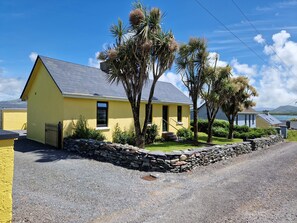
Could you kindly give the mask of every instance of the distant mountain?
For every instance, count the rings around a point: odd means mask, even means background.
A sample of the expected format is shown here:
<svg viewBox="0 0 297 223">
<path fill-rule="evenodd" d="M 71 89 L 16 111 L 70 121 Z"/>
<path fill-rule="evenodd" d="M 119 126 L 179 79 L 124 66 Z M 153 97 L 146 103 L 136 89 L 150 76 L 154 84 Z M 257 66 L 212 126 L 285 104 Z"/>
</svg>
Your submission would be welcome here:
<svg viewBox="0 0 297 223">
<path fill-rule="evenodd" d="M 266 107 L 257 107 L 253 109 L 256 110 L 258 112 L 262 112 L 266 110 L 270 111 L 273 110 L 274 110 L 274 108 Z"/>
<path fill-rule="evenodd" d="M 288 105 L 286 106 L 281 106 L 275 109 L 269 111 L 272 113 L 297 113 L 297 107 L 295 106 Z"/>
</svg>

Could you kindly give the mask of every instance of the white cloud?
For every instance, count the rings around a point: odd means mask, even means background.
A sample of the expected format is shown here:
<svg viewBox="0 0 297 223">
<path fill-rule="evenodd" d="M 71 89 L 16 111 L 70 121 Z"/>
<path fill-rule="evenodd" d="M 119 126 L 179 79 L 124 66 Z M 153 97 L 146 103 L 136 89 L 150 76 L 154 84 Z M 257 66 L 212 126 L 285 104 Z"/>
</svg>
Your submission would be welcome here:
<svg viewBox="0 0 297 223">
<path fill-rule="evenodd" d="M 232 59 L 230 64 L 232 68 L 232 72 L 235 77 L 238 76 L 245 76 L 249 78 L 250 82 L 252 85 L 256 82 L 255 77 L 256 77 L 258 72 L 257 70 L 257 66 L 255 65 L 242 64 L 238 62 L 238 60 L 234 58 L 235 59 Z"/>
<path fill-rule="evenodd" d="M 259 34 L 255 36 L 254 39 L 255 41 L 261 44 L 264 44 L 265 42 L 265 40 L 261 34 Z"/>
<path fill-rule="evenodd" d="M 214 52 L 209 52 L 209 62 L 210 66 L 214 66 L 216 58 L 217 57 L 218 57 L 217 64 L 218 67 L 224 67 L 228 65 L 228 62 L 220 60 L 220 55 L 218 53 Z"/>
<path fill-rule="evenodd" d="M 180 75 L 172 72 L 168 72 L 164 74 L 160 77 L 160 79 L 158 80 L 171 83 L 184 93 L 187 96 L 189 96 L 189 94 L 187 90 L 183 84 L 181 80 L 181 79 Z"/>
<path fill-rule="evenodd" d="M 0 80 L 1 78 L 0 87 L 0 100 L 3 101 L 8 100 L 15 99 L 19 98 L 25 84 L 25 80 L 18 78 L 3 77 L 0 73 Z"/>
<path fill-rule="evenodd" d="M 88 65 L 92 67 L 100 68 L 100 61 L 96 58 L 98 58 L 100 52 L 96 52 L 93 58 L 89 58 L 88 61 Z"/>
<path fill-rule="evenodd" d="M 38 55 L 36 52 L 31 52 L 29 56 L 29 57 L 32 62 L 36 62 L 35 61 Z"/>
<path fill-rule="evenodd" d="M 286 105 L 295 100 L 297 101 L 297 53 L 297 42 L 291 41 L 290 39 L 290 35 L 287 31 L 283 30 L 272 36 L 273 44 L 271 45 L 265 45 L 263 50 L 265 54 L 269 57 L 269 64 L 262 67 L 259 73 L 261 77 L 258 82 L 257 88 L 260 97 L 256 99 L 259 106 L 264 107 L 276 107 L 282 105 Z"/>
</svg>

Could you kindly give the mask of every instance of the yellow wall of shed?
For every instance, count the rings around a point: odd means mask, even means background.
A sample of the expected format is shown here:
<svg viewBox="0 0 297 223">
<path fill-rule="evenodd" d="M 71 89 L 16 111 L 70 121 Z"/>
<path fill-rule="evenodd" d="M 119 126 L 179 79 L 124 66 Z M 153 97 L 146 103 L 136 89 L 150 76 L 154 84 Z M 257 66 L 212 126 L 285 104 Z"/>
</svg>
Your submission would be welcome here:
<svg viewBox="0 0 297 223">
<path fill-rule="evenodd" d="M 257 116 L 256 119 L 256 127 L 259 128 L 269 128 L 271 126 L 268 122 L 261 118 L 262 117 Z"/>
<path fill-rule="evenodd" d="M 27 111 L 25 110 L 2 110 L 2 129 L 5 130 L 25 130 L 27 127 Z"/>
<path fill-rule="evenodd" d="M 0 140 L 0 222 L 6 223 L 7 222 L 11 222 L 12 220 L 12 189 L 13 179 L 14 157 L 14 152 L 13 147 L 14 143 L 14 139 L 8 139 L 4 140 Z"/>
<path fill-rule="evenodd" d="M 27 129 L 27 138 L 43 143 L 45 143 L 45 123 L 54 124 L 58 124 L 58 122 L 63 120 L 63 97 L 58 88 L 49 74 L 41 62 L 36 65 L 36 66 L 33 72 L 32 80 L 29 85 L 30 89 L 28 92 L 27 101 L 28 120 Z"/>
</svg>

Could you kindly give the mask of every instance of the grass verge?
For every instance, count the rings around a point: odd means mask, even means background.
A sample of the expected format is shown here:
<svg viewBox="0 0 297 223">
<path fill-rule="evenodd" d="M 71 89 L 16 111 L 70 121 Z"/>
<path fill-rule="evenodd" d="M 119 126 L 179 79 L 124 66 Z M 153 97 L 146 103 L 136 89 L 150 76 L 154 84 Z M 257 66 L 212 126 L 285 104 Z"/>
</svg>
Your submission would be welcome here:
<svg viewBox="0 0 297 223">
<path fill-rule="evenodd" d="M 203 144 L 199 145 L 194 145 L 190 143 L 182 142 L 156 142 L 156 143 L 149 145 L 148 144 L 145 148 L 148 150 L 153 151 L 159 151 L 168 152 L 176 150 L 183 150 L 193 148 L 203 147 L 204 146 Z M 222 137 L 213 137 L 213 144 L 230 144 L 235 143 L 242 142 L 242 139 L 234 139 L 230 140 Z M 207 134 L 202 132 L 199 132 L 198 135 L 198 142 L 205 143 L 206 143 L 207 139 Z"/>
<path fill-rule="evenodd" d="M 287 141 L 294 142 L 296 142 L 297 140 L 297 130 L 288 130 L 288 136 Z"/>
</svg>

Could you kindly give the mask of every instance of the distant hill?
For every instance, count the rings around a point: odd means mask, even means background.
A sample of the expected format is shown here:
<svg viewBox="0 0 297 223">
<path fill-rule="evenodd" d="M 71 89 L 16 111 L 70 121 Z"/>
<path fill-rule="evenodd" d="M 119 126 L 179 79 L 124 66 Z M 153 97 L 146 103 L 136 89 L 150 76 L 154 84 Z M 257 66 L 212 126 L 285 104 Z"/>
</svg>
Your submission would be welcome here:
<svg viewBox="0 0 297 223">
<path fill-rule="evenodd" d="M 281 106 L 275 109 L 269 111 L 272 113 L 297 113 L 297 107 L 295 106 L 288 105 L 286 106 Z"/>
<path fill-rule="evenodd" d="M 274 109 L 275 108 L 267 107 L 255 107 L 254 110 L 256 110 L 258 112 L 264 112 L 262 111 L 266 110 L 270 111 Z"/>
</svg>

